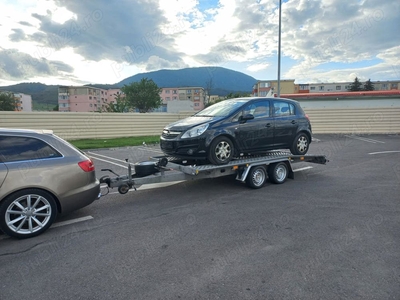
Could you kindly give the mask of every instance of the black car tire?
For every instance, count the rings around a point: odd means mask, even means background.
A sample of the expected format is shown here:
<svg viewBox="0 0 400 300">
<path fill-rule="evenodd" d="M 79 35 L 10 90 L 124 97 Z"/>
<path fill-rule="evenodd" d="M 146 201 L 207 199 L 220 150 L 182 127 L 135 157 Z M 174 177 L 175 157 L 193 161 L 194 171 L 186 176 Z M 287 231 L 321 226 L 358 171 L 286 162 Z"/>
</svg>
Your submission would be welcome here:
<svg viewBox="0 0 400 300">
<path fill-rule="evenodd" d="M 302 132 L 298 134 L 294 140 L 291 148 L 290 149 L 291 153 L 295 155 L 303 155 L 307 153 L 309 148 L 310 142 L 308 135 Z"/>
<path fill-rule="evenodd" d="M 48 192 L 38 189 L 25 189 L 10 195 L 4 199 L 0 205 L 0 229 L 7 235 L 18 238 L 30 238 L 39 235 L 48 229 L 54 221 L 57 215 L 57 206 L 54 197 Z"/>
<path fill-rule="evenodd" d="M 267 173 L 265 167 L 263 166 L 256 166 L 251 168 L 246 178 L 246 184 L 250 187 L 254 189 L 258 189 L 262 187 L 263 186 L 265 182 L 267 177 Z"/>
<path fill-rule="evenodd" d="M 234 153 L 234 147 L 232 142 L 228 137 L 224 136 L 220 136 L 216 138 L 215 138 L 211 143 L 208 154 L 208 159 L 212 164 L 219 165 L 225 164 L 229 162 L 232 158 Z"/>
<path fill-rule="evenodd" d="M 279 163 L 274 163 L 269 165 L 267 171 L 270 181 L 276 184 L 281 184 L 285 182 L 288 176 L 288 170 L 289 172 L 288 165 L 284 162 L 277 162 Z"/>
</svg>

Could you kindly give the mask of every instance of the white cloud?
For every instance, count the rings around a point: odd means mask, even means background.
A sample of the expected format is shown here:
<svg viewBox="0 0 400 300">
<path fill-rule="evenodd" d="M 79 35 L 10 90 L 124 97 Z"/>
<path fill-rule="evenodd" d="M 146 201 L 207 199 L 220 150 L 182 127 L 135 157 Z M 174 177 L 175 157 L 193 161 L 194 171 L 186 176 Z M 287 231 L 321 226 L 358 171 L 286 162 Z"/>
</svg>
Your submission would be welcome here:
<svg viewBox="0 0 400 300">
<path fill-rule="evenodd" d="M 235 69 L 254 76 L 261 74 L 276 74 L 276 62 L 278 35 L 278 9 L 276 0 L 211 0 L 205 3 L 194 0 L 150 0 L 142 2 L 120 1 L 112 5 L 106 0 L 91 1 L 65 0 L 33 1 L 19 0 L 2 4 L 0 15 L 2 50 L 18 49 L 19 55 L 38 60 L 45 59 L 49 66 L 56 66 L 52 62 L 62 61 L 74 70 L 70 75 L 62 71 L 49 73 L 47 81 L 64 76 L 65 80 L 104 83 L 113 83 L 139 72 L 153 71 L 159 68 L 180 68 L 190 66 L 217 65 Z M 282 73 L 285 78 L 295 78 L 297 82 L 318 81 L 347 81 L 353 74 L 374 80 L 400 79 L 399 14 L 400 2 L 371 0 L 358 1 L 338 0 L 291 0 L 282 2 L 282 42 L 283 66 Z M 3 82 L 12 78 L 18 83 L 19 77 L 13 77 L 3 67 Z M 23 80 L 35 78 L 26 73 Z M 368 64 L 357 64 L 366 61 L 374 63 Z M 40 78 L 46 78 L 45 74 L 39 74 Z"/>
</svg>

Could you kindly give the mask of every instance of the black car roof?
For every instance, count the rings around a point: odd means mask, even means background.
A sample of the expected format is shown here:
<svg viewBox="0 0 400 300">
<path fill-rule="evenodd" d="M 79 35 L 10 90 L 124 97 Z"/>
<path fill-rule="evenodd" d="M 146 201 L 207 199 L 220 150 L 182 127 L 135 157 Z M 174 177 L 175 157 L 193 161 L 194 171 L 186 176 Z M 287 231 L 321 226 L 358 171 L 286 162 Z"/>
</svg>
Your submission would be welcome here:
<svg viewBox="0 0 400 300">
<path fill-rule="evenodd" d="M 275 100 L 273 101 L 279 100 L 288 101 L 294 103 L 298 103 L 298 101 L 291 99 L 286 98 L 268 97 L 241 97 L 243 98 L 238 98 L 226 99 L 233 102 L 237 102 L 241 101 L 241 102 L 245 101 L 248 102 L 254 100 Z"/>
</svg>

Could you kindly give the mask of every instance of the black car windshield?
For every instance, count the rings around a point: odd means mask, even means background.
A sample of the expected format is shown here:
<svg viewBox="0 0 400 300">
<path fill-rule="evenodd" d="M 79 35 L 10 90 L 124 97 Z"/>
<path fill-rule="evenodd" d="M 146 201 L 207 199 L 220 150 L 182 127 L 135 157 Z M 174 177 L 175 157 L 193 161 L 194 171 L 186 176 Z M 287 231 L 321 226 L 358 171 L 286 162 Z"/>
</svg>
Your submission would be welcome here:
<svg viewBox="0 0 400 300">
<path fill-rule="evenodd" d="M 224 117 L 228 116 L 239 108 L 245 103 L 249 101 L 246 99 L 242 99 L 244 100 L 225 100 L 208 107 L 199 112 L 194 115 L 196 117 Z"/>
</svg>

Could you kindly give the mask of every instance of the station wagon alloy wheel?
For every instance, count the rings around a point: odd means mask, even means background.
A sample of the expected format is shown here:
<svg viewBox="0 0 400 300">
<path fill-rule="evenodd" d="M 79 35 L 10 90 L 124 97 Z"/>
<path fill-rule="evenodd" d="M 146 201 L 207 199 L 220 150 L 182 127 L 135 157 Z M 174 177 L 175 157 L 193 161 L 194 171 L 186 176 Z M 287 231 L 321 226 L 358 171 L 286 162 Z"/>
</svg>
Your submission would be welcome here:
<svg viewBox="0 0 400 300">
<path fill-rule="evenodd" d="M 22 191 L 8 197 L 2 204 L 0 208 L 1 217 L 0 224 L 1 229 L 7 233 L 8 235 L 20 238 L 26 238 L 38 235 L 47 229 L 53 222 L 56 216 L 56 207 L 55 202 L 52 196 L 44 191 L 36 190 L 28 190 L 26 191 Z"/>
</svg>

